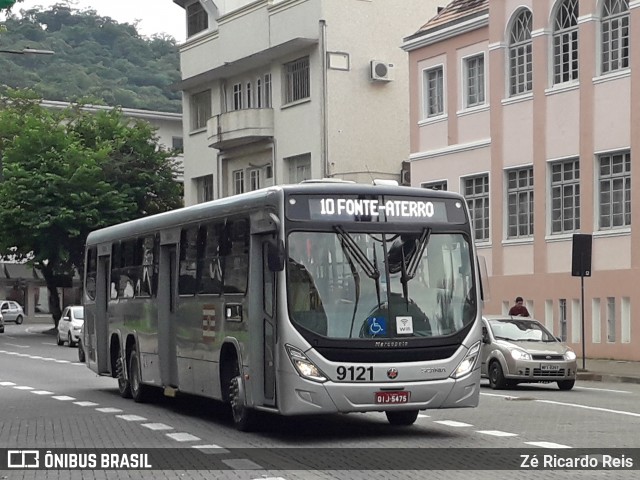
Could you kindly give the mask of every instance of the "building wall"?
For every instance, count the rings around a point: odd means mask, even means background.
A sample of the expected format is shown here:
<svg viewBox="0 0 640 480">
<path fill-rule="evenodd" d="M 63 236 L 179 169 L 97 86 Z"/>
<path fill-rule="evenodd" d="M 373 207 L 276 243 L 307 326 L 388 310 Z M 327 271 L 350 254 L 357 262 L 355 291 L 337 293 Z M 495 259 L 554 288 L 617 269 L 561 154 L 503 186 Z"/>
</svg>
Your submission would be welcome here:
<svg viewBox="0 0 640 480">
<path fill-rule="evenodd" d="M 437 2 L 430 0 L 265 0 L 261 1 L 214 2 L 220 15 L 216 18 L 210 16 L 210 28 L 188 39 L 180 49 L 185 127 L 185 204 L 197 203 L 197 178 L 207 174 L 216 177 L 214 197 L 231 194 L 229 173 L 249 164 L 243 153 L 251 142 L 256 148 L 270 152 L 273 161 L 273 183 L 289 182 L 287 158 L 310 154 L 312 178 L 330 176 L 368 182 L 377 177 L 399 179 L 402 164 L 409 154 L 407 71 L 407 57 L 399 47 L 402 37 L 419 27 L 423 19 L 435 14 Z M 271 73 L 273 134 L 259 138 L 247 137 L 233 145 L 216 143 L 216 121 L 210 122 L 211 130 L 193 131 L 188 124 L 191 114 L 191 96 L 205 89 L 212 89 L 211 116 L 215 117 L 229 111 L 222 100 L 234 83 L 265 74 Z M 291 104 L 283 104 L 283 64 L 308 55 L 310 64 L 310 98 Z M 370 60 L 376 60 L 393 65 L 393 80 L 389 82 L 373 82 L 370 78 Z M 327 62 L 325 52 L 347 62 L 345 66 Z"/>
<path fill-rule="evenodd" d="M 631 151 L 631 173 L 638 168 L 640 116 L 632 107 L 640 96 L 640 58 L 637 47 L 640 36 L 640 1 L 630 1 L 630 68 L 603 75 L 600 66 L 600 12 L 602 1 L 579 1 L 579 80 L 571 83 L 552 85 L 552 20 L 558 1 L 489 1 L 489 21 L 483 27 L 410 51 L 411 139 L 411 176 L 413 185 L 447 178 L 450 191 L 460 187 L 459 177 L 474 171 L 490 171 L 490 241 L 478 244 L 480 255 L 485 256 L 489 267 L 491 299 L 485 304 L 485 313 L 505 313 L 517 295 L 523 296 L 533 316 L 552 328 L 556 336 L 566 331 L 567 340 L 580 355 L 582 350 L 581 278 L 571 276 L 573 233 L 593 234 L 592 272 L 584 281 L 584 338 L 586 355 L 590 357 L 640 360 L 640 318 L 630 313 L 640 302 L 640 288 L 637 281 L 640 256 L 636 247 L 640 233 L 640 200 L 631 194 L 631 226 L 602 230 L 599 225 L 599 153 Z M 573 157 L 580 159 L 580 229 L 559 234 L 551 233 L 550 162 Z M 510 26 L 514 13 L 525 6 L 533 12 L 533 91 L 513 98 L 508 96 L 507 61 Z M 529 237 L 507 239 L 506 169 L 533 165 L 534 199 L 534 233 Z M 489 110 L 462 117 L 451 115 L 460 105 L 450 92 L 459 92 L 462 78 L 460 59 L 470 48 L 487 49 L 486 61 Z M 436 122 L 420 122 L 422 68 L 437 62 L 444 63 L 447 91 L 447 119 Z M 469 144 L 482 138 L 488 139 L 486 147 L 469 150 Z M 631 175 L 631 193 L 640 186 L 640 176 Z"/>
</svg>

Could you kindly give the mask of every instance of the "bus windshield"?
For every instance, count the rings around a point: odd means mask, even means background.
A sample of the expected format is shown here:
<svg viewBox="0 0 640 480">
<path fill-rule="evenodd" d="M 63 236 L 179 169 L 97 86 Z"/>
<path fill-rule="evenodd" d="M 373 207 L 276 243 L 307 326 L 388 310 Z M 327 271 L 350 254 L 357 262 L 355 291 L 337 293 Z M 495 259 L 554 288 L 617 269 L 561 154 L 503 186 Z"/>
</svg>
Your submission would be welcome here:
<svg viewBox="0 0 640 480">
<path fill-rule="evenodd" d="M 427 228 L 411 233 L 351 233 L 338 225 L 332 232 L 293 232 L 288 236 L 287 291 L 289 315 L 293 324 L 325 337 L 339 339 L 401 338 L 437 337 L 454 333 L 475 319 L 477 311 L 475 302 L 471 247 L 462 234 L 436 233 Z"/>
</svg>

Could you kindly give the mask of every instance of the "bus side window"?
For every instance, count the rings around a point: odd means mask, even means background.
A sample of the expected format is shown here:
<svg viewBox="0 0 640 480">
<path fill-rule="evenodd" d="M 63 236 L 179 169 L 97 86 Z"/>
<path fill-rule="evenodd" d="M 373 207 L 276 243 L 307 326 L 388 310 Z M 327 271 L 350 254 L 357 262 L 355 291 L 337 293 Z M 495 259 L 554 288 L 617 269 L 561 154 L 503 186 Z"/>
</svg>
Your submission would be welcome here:
<svg viewBox="0 0 640 480">
<path fill-rule="evenodd" d="M 227 233 L 228 245 L 227 251 L 224 260 L 224 293 L 245 293 L 246 291 L 248 277 L 249 251 L 249 233 L 248 222 L 245 218 L 228 222 L 225 228 Z"/>
<path fill-rule="evenodd" d="M 223 226 L 220 223 L 203 225 L 200 230 L 201 241 L 200 248 L 198 255 L 198 268 L 200 271 L 198 289 L 198 294 L 221 294 L 223 277 L 222 260 L 220 253 L 220 238 Z"/>
<path fill-rule="evenodd" d="M 197 225 L 192 227 L 184 228 L 181 233 L 178 289 L 179 295 L 194 295 L 196 291 L 197 275 L 197 249 L 198 229 Z"/>
</svg>

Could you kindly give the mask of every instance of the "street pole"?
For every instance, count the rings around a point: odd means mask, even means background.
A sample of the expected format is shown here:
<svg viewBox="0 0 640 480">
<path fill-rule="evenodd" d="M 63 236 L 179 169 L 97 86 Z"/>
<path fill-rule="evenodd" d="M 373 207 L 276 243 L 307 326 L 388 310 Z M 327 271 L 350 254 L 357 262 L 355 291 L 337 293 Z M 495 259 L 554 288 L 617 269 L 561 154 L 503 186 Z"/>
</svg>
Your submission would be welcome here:
<svg viewBox="0 0 640 480">
<path fill-rule="evenodd" d="M 581 329 L 582 351 L 582 369 L 586 370 L 585 363 L 586 365 L 585 352 L 585 322 L 584 291 L 584 277 L 583 262 L 584 254 L 581 254 L 581 272 L 582 270 L 581 279 Z"/>
</svg>

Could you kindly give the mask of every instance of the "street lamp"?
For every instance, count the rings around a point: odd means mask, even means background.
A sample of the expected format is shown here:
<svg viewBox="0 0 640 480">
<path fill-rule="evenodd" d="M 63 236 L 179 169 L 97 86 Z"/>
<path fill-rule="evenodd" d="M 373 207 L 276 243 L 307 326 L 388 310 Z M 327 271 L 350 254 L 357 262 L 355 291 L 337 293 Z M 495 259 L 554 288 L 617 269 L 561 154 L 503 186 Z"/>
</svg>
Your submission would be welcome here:
<svg viewBox="0 0 640 480">
<path fill-rule="evenodd" d="M 45 55 L 52 55 L 56 52 L 50 50 L 33 49 L 26 47 L 21 50 L 14 50 L 0 49 L 0 53 L 5 53 L 22 55 L 26 54 Z"/>
</svg>

